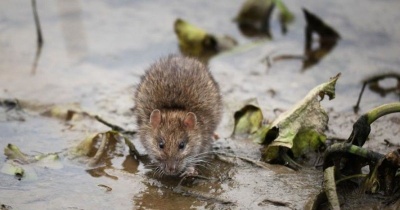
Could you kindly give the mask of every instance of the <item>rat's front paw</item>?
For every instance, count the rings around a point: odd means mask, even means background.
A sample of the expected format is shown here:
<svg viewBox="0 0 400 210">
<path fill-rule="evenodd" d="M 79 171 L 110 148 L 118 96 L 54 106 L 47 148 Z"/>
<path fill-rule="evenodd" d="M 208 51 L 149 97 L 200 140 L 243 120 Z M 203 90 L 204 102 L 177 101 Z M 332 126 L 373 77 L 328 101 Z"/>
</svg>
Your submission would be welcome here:
<svg viewBox="0 0 400 210">
<path fill-rule="evenodd" d="M 194 176 L 198 175 L 198 173 L 196 169 L 194 167 L 190 166 L 191 167 L 187 167 L 187 169 L 179 176 L 181 177 L 190 176 Z"/>
</svg>

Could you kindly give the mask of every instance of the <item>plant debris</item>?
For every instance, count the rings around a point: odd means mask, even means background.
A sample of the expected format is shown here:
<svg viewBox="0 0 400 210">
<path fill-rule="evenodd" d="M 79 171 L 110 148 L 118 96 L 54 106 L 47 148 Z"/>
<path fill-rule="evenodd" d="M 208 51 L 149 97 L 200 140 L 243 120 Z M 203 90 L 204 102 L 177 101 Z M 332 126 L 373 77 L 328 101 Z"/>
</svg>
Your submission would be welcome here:
<svg viewBox="0 0 400 210">
<path fill-rule="evenodd" d="M 179 47 L 181 51 L 184 55 L 193 56 L 198 58 L 204 62 L 208 62 L 208 59 L 220 52 L 232 49 L 234 47 L 237 45 L 237 41 L 231 37 L 226 35 L 221 36 L 209 33 L 203 29 L 189 23 L 183 20 L 178 18 L 174 24 L 174 30 L 179 42 Z"/>
<path fill-rule="evenodd" d="M 0 172 L 11 175 L 15 175 L 20 181 L 23 177 L 26 180 L 33 180 L 37 179 L 37 175 L 34 168 L 36 166 L 44 168 L 59 169 L 63 168 L 63 164 L 61 162 L 58 154 L 54 153 L 35 155 L 29 155 L 22 153 L 20 149 L 16 146 L 12 144 L 8 144 L 4 149 L 4 154 L 7 158 L 6 164 L 5 162 Z"/>
<path fill-rule="evenodd" d="M 275 7 L 277 7 L 279 11 L 279 20 L 281 25 L 282 33 L 287 33 L 287 25 L 293 21 L 295 16 L 291 13 L 288 9 L 282 0 L 248 0 L 243 3 L 238 14 L 233 20 L 237 23 L 240 30 L 243 34 L 249 37 L 253 37 L 264 36 L 271 38 L 272 36 L 270 29 L 270 22 L 271 16 Z"/>
<path fill-rule="evenodd" d="M 125 144 L 129 147 L 130 151 L 136 153 L 137 157 L 143 156 L 139 154 L 133 144 L 127 138 L 115 131 L 107 131 L 109 132 L 93 134 L 89 136 L 82 141 L 77 146 L 70 149 L 69 152 L 69 157 L 72 159 L 79 158 L 90 167 L 97 167 L 100 165 L 111 165 L 111 159 L 115 156 L 122 156 L 124 152 Z"/>
<path fill-rule="evenodd" d="M 303 60 L 302 70 L 305 70 L 315 65 L 331 51 L 333 50 L 337 43 L 340 38 L 339 33 L 334 29 L 317 16 L 306 9 L 302 9 L 306 20 L 305 32 L 304 55 L 278 55 L 271 58 L 267 57 L 266 60 L 268 66 L 271 66 L 273 62 L 290 59 L 298 59 Z M 318 46 L 313 47 L 315 42 L 313 39 L 313 34 L 318 34 Z"/>
<path fill-rule="evenodd" d="M 361 99 L 366 86 L 369 84 L 369 89 L 375 92 L 380 94 L 382 97 L 391 92 L 396 92 L 400 97 L 400 74 L 394 72 L 390 72 L 392 73 L 379 74 L 368 78 L 363 81 L 363 85 L 361 90 L 356 104 L 353 108 L 355 113 L 358 113 L 360 106 Z M 379 82 L 380 81 L 388 78 L 393 78 L 397 79 L 397 85 L 393 87 L 386 88 L 380 87 Z"/>
<path fill-rule="evenodd" d="M 324 172 L 324 179 L 325 193 L 330 206 L 334 209 L 340 209 L 340 202 L 338 198 L 336 188 L 339 181 L 334 180 L 340 180 L 340 182 L 350 182 L 357 185 L 356 190 L 366 193 L 376 194 L 380 192 L 387 196 L 390 196 L 385 199 L 391 201 L 386 203 L 393 203 L 391 196 L 396 192 L 400 190 L 399 186 L 400 180 L 399 176 L 400 162 L 400 149 L 398 148 L 385 155 L 363 148 L 362 147 L 367 139 L 371 130 L 370 125 L 377 119 L 385 115 L 397 112 L 400 112 L 400 103 L 392 103 L 377 107 L 364 114 L 354 123 L 352 132 L 346 142 L 333 144 L 326 149 L 324 156 L 324 162 L 323 166 Z M 369 174 L 362 174 L 362 168 L 369 165 Z"/>
</svg>

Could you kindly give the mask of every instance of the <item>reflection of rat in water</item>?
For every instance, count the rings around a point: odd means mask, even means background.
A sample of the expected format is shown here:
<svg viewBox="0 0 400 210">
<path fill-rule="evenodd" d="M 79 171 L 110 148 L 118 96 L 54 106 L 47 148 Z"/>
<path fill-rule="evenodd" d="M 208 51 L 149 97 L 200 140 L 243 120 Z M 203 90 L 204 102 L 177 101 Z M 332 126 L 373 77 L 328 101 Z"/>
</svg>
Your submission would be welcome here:
<svg viewBox="0 0 400 210">
<path fill-rule="evenodd" d="M 200 165 L 204 162 L 203 158 L 211 148 L 212 136 L 221 118 L 222 110 L 222 103 L 218 85 L 213 78 L 207 67 L 200 62 L 192 58 L 177 56 L 170 56 L 151 65 L 142 78 L 135 94 L 135 112 L 139 129 L 140 139 L 152 160 L 158 163 L 158 172 L 168 175 L 176 175 L 183 172 L 186 174 L 195 173 L 194 166 Z"/>
</svg>

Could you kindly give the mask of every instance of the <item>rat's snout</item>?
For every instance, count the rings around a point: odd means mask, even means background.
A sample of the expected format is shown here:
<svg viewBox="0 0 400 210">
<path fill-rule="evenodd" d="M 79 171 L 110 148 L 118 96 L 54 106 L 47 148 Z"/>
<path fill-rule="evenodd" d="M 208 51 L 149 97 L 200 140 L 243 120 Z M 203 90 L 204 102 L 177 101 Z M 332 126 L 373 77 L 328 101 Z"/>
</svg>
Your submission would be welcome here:
<svg viewBox="0 0 400 210">
<path fill-rule="evenodd" d="M 164 171 L 166 175 L 175 175 L 179 173 L 179 169 L 178 165 L 176 161 L 167 161 L 165 164 Z"/>
</svg>

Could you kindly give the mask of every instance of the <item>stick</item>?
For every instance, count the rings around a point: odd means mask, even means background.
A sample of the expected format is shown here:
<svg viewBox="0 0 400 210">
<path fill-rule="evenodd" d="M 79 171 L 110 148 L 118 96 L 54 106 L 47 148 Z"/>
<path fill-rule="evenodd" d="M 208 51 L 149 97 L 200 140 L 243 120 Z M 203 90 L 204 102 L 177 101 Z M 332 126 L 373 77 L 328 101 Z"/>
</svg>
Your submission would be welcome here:
<svg viewBox="0 0 400 210">
<path fill-rule="evenodd" d="M 44 42 L 43 39 L 41 29 L 40 23 L 37 11 L 36 2 L 36 0 L 32 0 L 31 3 L 32 1 L 32 6 L 34 18 L 37 35 L 37 38 L 38 48 L 41 48 Z"/>
<path fill-rule="evenodd" d="M 110 123 L 101 118 L 100 116 L 96 115 L 94 117 L 96 120 L 109 127 L 113 130 L 119 132 L 120 132 L 124 134 L 133 135 L 137 133 L 136 131 L 128 131 L 121 127 Z"/>
<path fill-rule="evenodd" d="M 41 28 L 38 14 L 36 4 L 36 0 L 32 0 L 32 6 L 34 18 L 36 31 L 37 33 L 37 48 L 35 56 L 34 61 L 31 72 L 33 73 L 31 74 L 35 74 L 37 67 L 39 59 L 41 52 L 42 47 L 44 42 L 43 40 Z"/>
<path fill-rule="evenodd" d="M 228 157 L 241 159 L 241 160 L 252 164 L 255 165 L 264 169 L 268 169 L 268 170 L 270 169 L 267 165 L 266 163 L 256 160 L 255 160 L 245 157 L 233 155 L 228 154 L 224 153 L 215 152 L 214 155 L 215 153 L 218 157 L 218 155 L 222 155 Z"/>
</svg>

